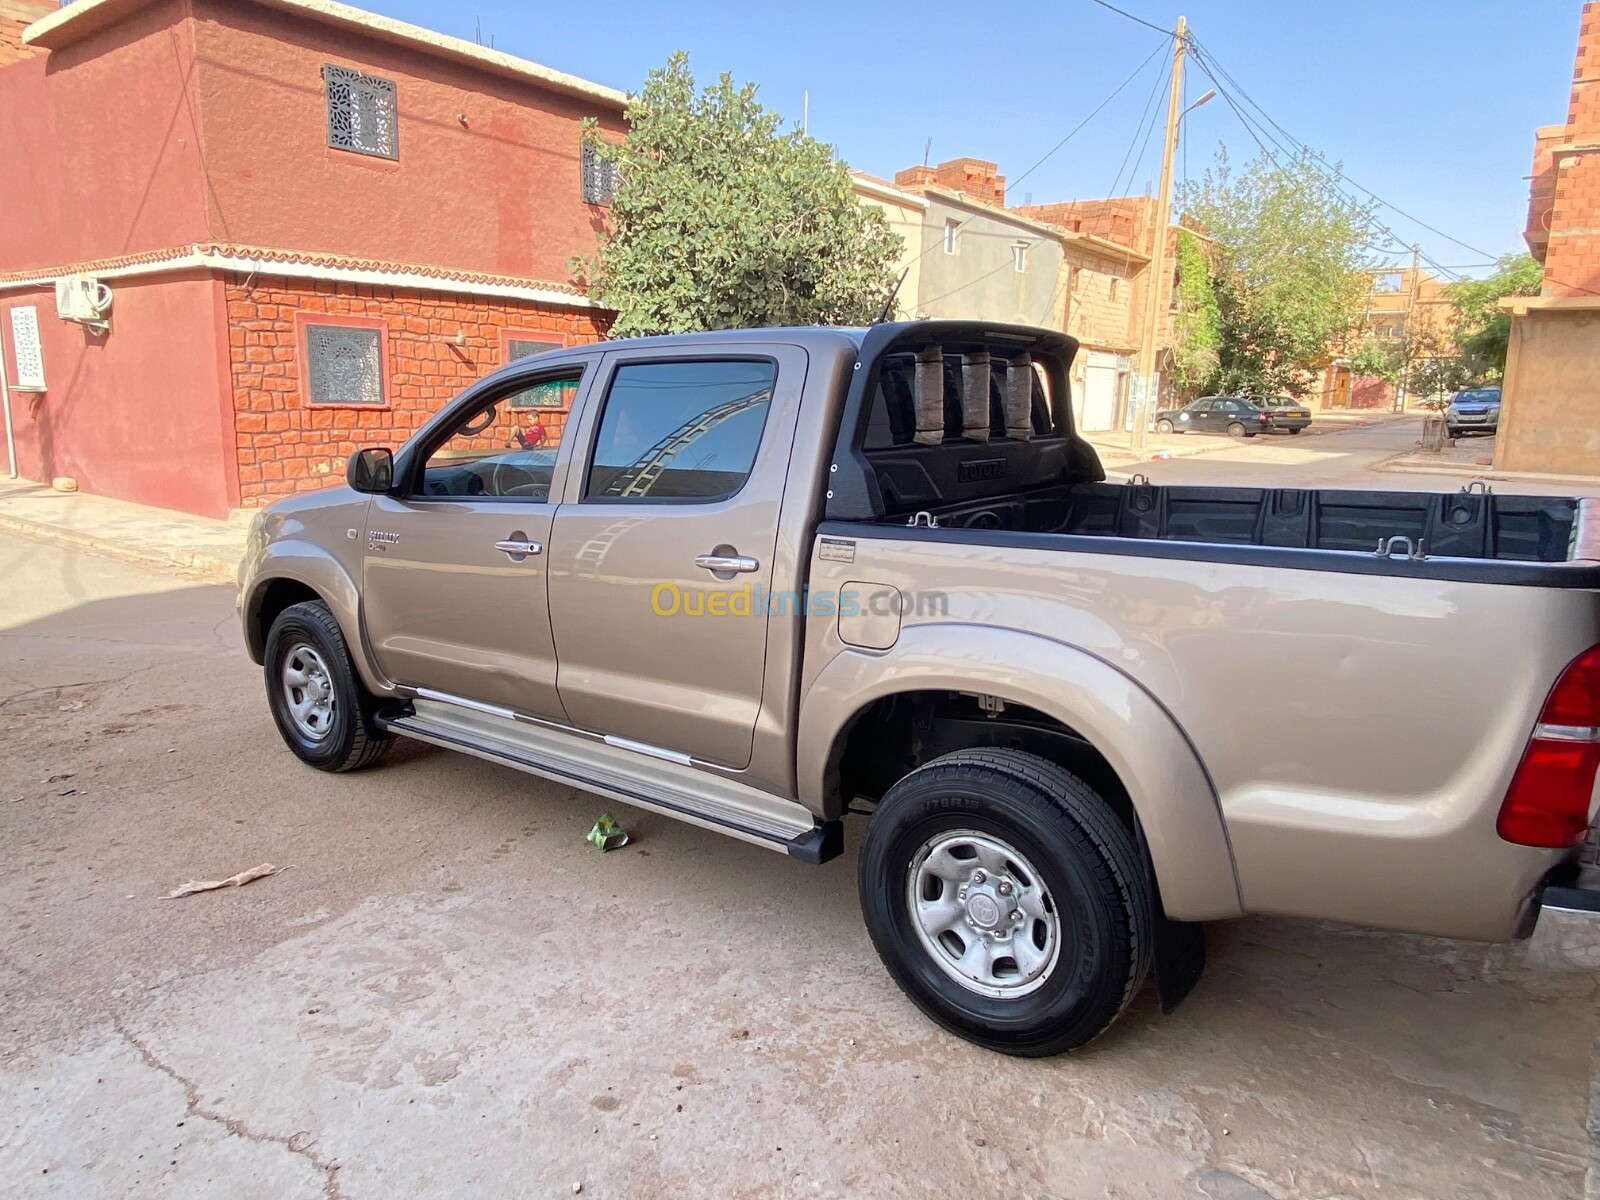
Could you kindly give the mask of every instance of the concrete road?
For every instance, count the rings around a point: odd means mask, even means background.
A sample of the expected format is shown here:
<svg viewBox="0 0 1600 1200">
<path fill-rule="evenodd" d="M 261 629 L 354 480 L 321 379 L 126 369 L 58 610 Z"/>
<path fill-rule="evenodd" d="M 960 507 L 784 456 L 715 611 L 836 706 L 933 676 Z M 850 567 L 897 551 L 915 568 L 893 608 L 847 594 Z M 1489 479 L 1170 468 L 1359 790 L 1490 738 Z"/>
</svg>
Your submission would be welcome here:
<svg viewBox="0 0 1600 1200">
<path fill-rule="evenodd" d="M 366 774 L 328 778 L 301 766 L 279 744 L 234 624 L 230 591 L 0 535 L 0 912 L 0 1191 L 18 1197 L 338 1198 L 560 1197 L 752 1196 L 1153 1198 L 1508 1197 L 1579 1200 L 1594 1162 L 1586 1132 L 1596 981 L 1531 969 L 1519 950 L 1260 918 L 1213 928 L 1209 973 L 1179 1013 L 1163 1018 L 1147 993 L 1118 1027 L 1081 1054 L 1047 1061 L 1008 1060 L 953 1040 L 920 1017 L 880 970 L 855 908 L 853 852 L 819 869 L 663 819 L 621 809 L 635 843 L 602 857 L 581 841 L 602 803 L 469 758 L 408 745 Z M 223 876 L 265 861 L 288 869 L 240 889 L 162 900 L 177 882 Z"/>
</svg>

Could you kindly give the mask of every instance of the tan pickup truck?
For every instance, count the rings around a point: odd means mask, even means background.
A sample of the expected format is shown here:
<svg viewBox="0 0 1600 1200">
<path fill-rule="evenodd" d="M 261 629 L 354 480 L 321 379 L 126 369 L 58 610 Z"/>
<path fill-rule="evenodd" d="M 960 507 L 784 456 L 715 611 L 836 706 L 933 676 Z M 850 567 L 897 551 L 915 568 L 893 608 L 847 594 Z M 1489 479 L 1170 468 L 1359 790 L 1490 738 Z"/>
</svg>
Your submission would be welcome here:
<svg viewBox="0 0 1600 1200">
<path fill-rule="evenodd" d="M 525 358 L 474 384 L 396 450 L 368 449 L 351 459 L 348 484 L 273 504 L 255 521 L 240 579 L 243 627 L 283 740 L 307 764 L 333 772 L 371 765 L 394 734 L 460 750 L 818 863 L 842 853 L 845 815 L 859 814 L 858 887 L 867 929 L 889 971 L 923 1012 L 965 1038 L 1012 1054 L 1050 1054 L 1086 1043 L 1117 1017 L 1149 972 L 1167 1009 L 1191 989 L 1204 963 L 1202 923 L 1252 913 L 1297 915 L 1484 940 L 1526 936 L 1544 908 L 1595 910 L 1576 863 L 1594 814 L 1600 746 L 1600 562 L 1586 502 L 1465 491 L 1443 494 L 1108 484 L 1093 449 L 1074 433 L 1068 384 L 1075 341 L 1057 332 L 958 321 L 757 330 L 593 344 Z"/>
</svg>

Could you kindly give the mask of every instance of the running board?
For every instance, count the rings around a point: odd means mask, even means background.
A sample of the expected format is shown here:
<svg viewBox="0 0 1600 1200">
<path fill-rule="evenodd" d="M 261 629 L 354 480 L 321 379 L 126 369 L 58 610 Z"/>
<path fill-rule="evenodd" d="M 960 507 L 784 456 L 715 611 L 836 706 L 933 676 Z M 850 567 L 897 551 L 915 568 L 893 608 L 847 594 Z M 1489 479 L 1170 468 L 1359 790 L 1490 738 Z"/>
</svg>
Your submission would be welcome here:
<svg viewBox="0 0 1600 1200">
<path fill-rule="evenodd" d="M 392 732 L 606 796 L 617 801 L 669 816 L 816 864 L 837 857 L 843 850 L 842 822 L 820 822 L 803 806 L 674 759 L 651 747 L 617 738 L 600 740 L 446 700 L 418 698 L 406 708 L 379 715 L 379 723 Z"/>
</svg>

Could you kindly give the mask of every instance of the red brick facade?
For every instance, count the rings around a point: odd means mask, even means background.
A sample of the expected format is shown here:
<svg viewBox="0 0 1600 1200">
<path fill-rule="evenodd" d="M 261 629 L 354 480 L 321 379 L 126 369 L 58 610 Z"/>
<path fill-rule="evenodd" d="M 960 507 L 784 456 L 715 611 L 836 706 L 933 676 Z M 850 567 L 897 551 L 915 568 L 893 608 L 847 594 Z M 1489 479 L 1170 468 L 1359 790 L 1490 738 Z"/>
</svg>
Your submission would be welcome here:
<svg viewBox="0 0 1600 1200">
<path fill-rule="evenodd" d="M 348 455 L 365 444 L 397 446 L 446 402 L 505 360 L 507 335 L 570 345 L 598 340 L 605 331 L 597 310 L 563 308 L 525 300 L 467 296 L 345 283 L 235 277 L 226 287 L 228 335 L 240 499 L 247 508 L 299 491 L 326 486 L 342 476 Z M 338 406 L 308 404 L 303 383 L 304 314 L 325 318 L 325 324 L 383 324 L 386 365 L 382 406 Z M 536 414 L 549 435 L 559 435 L 567 413 L 543 409 Z"/>
<path fill-rule="evenodd" d="M 1596 227 L 1600 208 L 1600 4 L 1590 0 L 1583 8 L 1566 124 L 1537 131 L 1526 238 L 1531 251 L 1545 266 L 1544 294 L 1551 296 L 1595 295 L 1600 289 L 1600 230 Z"/>
<path fill-rule="evenodd" d="M 1004 207 L 1006 194 L 1005 178 L 997 173 L 997 164 L 988 161 L 965 157 L 943 162 L 935 167 L 919 166 L 896 172 L 895 186 L 911 189 L 932 185 L 960 192 L 983 203 Z"/>
</svg>

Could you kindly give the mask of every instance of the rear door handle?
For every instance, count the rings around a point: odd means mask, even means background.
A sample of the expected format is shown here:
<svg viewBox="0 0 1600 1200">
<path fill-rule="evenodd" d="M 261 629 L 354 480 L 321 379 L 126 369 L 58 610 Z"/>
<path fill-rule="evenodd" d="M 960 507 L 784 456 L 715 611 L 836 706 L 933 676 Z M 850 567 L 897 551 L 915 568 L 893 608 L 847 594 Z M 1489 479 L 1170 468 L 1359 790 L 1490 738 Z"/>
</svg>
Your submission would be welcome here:
<svg viewBox="0 0 1600 1200">
<path fill-rule="evenodd" d="M 740 555 L 726 555 L 713 553 L 698 555 L 694 565 L 715 573 L 753 573 L 760 569 L 759 561 L 752 557 Z"/>
<path fill-rule="evenodd" d="M 521 561 L 530 555 L 538 555 L 542 553 L 543 548 L 540 542 L 529 540 L 524 536 L 519 534 L 515 534 L 510 538 L 498 541 L 494 544 L 496 549 L 507 554 L 512 561 Z"/>
</svg>

